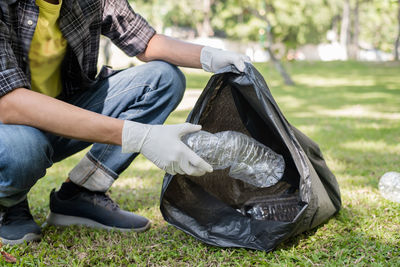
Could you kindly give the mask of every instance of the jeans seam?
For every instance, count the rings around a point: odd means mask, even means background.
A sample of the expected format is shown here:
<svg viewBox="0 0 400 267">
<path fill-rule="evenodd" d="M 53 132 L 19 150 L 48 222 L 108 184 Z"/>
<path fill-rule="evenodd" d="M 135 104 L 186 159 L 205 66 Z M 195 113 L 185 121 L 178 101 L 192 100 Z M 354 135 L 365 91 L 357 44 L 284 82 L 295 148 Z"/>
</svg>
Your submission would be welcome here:
<svg viewBox="0 0 400 267">
<path fill-rule="evenodd" d="M 81 182 L 81 185 L 85 184 L 89 179 L 91 175 L 93 175 L 94 172 L 95 174 L 96 168 L 96 164 L 83 178 Z"/>
<path fill-rule="evenodd" d="M 99 169 L 105 172 L 105 174 L 111 177 L 111 179 L 115 180 L 118 176 L 114 177 L 109 173 L 107 173 L 112 171 L 110 170 L 101 164 L 100 161 L 97 161 L 97 159 L 91 155 L 89 158 L 87 155 L 87 159 L 91 162 L 92 162 L 94 166 L 93 167 L 83 178 L 81 182 L 81 185 L 85 184 L 89 179 L 91 175 L 92 175 Z M 95 159 L 97 162 L 94 162 Z"/>
<path fill-rule="evenodd" d="M 100 160 L 99 160 L 93 156 L 89 151 L 88 154 L 90 153 L 90 157 L 89 157 L 87 155 L 88 160 L 90 160 L 94 165 L 90 171 L 89 171 L 87 175 L 84 176 L 82 180 L 82 184 L 86 183 L 89 180 L 90 176 L 94 174 L 99 167 L 99 163 L 105 153 L 108 149 L 109 145 L 105 148 L 100 156 Z M 94 161 L 89 158 L 91 157 L 92 158 L 97 160 L 97 162 L 92 162 Z"/>
<path fill-rule="evenodd" d="M 96 158 L 92 153 L 88 152 L 89 155 L 87 156 L 90 161 L 94 163 L 95 167 L 102 170 L 112 177 L 115 176 L 111 174 L 115 172 L 103 164 L 101 163 L 101 159 Z M 107 151 L 110 146 L 108 145 L 106 149 Z M 118 177 L 117 175 L 116 177 Z"/>
<path fill-rule="evenodd" d="M 106 102 L 116 97 L 133 89 L 140 87 L 149 87 L 150 89 L 150 91 L 154 91 L 150 84 L 140 84 L 142 85 L 137 85 L 124 90 L 111 96 L 104 99 L 104 101 L 99 102 L 92 105 L 86 108 L 89 109 L 89 110 L 98 105 Z"/>
<path fill-rule="evenodd" d="M 99 156 L 100 157 L 96 158 L 92 155 L 92 153 L 89 154 L 95 159 L 100 162 L 101 161 L 103 160 L 104 156 L 108 150 L 110 146 L 108 143 L 105 148 L 104 148 L 102 152 Z"/>
</svg>

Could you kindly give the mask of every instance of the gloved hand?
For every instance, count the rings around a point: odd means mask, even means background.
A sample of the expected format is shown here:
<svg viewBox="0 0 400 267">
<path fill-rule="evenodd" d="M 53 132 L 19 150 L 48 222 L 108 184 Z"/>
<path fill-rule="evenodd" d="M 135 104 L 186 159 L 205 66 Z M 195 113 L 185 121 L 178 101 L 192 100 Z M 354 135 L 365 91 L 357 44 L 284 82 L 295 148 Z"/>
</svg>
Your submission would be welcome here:
<svg viewBox="0 0 400 267">
<path fill-rule="evenodd" d="M 224 67 L 232 64 L 241 72 L 243 72 L 245 68 L 245 62 L 251 63 L 250 58 L 244 55 L 235 52 L 227 51 L 211 47 L 204 46 L 201 51 L 200 60 L 203 70 L 215 73 L 220 69 Z"/>
<path fill-rule="evenodd" d="M 173 175 L 177 173 L 182 174 L 187 174 L 193 176 L 199 176 L 203 175 L 207 172 L 212 172 L 213 168 L 195 153 L 181 141 L 181 137 L 186 134 L 199 131 L 201 126 L 188 123 L 173 125 L 149 125 L 125 120 L 122 135 L 122 152 L 127 153 L 140 152 L 157 166 L 168 173 Z"/>
</svg>

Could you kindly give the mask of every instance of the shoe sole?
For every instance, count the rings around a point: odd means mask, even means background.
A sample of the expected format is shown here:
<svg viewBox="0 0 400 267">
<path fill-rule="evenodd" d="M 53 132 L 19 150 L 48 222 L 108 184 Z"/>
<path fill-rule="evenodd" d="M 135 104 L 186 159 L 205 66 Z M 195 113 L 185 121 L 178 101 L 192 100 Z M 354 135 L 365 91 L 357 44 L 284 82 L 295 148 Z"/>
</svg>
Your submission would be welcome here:
<svg viewBox="0 0 400 267">
<path fill-rule="evenodd" d="M 26 242 L 28 243 L 31 242 L 36 241 L 40 241 L 42 236 L 39 234 L 31 233 L 27 233 L 23 238 L 15 240 L 11 240 L 3 238 L 0 238 L 2 244 L 7 245 L 17 245 L 22 244 Z"/>
<path fill-rule="evenodd" d="M 151 224 L 150 220 L 145 226 L 138 228 L 122 228 L 107 226 L 90 219 L 81 217 L 71 216 L 59 214 L 51 212 L 50 212 L 46 219 L 47 223 L 47 225 L 62 226 L 69 226 L 76 225 L 87 226 L 87 227 L 103 229 L 110 230 L 118 230 L 124 232 L 143 232 L 149 229 L 151 225 Z"/>
</svg>

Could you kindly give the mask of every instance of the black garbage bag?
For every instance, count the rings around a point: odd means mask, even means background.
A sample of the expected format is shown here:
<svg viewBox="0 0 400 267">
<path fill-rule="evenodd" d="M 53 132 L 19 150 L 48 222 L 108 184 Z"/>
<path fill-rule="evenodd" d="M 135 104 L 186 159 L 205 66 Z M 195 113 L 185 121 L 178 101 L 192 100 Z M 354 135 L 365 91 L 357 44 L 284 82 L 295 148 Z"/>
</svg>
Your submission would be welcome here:
<svg viewBox="0 0 400 267">
<path fill-rule="evenodd" d="M 269 251 L 285 239 L 320 225 L 337 212 L 341 206 L 341 201 L 339 187 L 335 177 L 326 165 L 318 145 L 294 127 L 288 123 L 271 94 L 262 76 L 251 64 L 247 64 L 245 72 L 240 74 L 234 67 L 228 67 L 213 75 L 188 118 L 188 122 L 203 125 L 203 130 L 213 133 L 230 130 L 240 132 L 250 136 L 284 157 L 286 167 L 282 179 L 271 187 L 261 188 L 230 177 L 227 169 L 215 171 L 200 177 L 194 177 L 183 175 L 166 175 L 163 182 L 160 208 L 165 220 L 176 227 L 208 244 L 224 247 L 241 247 Z"/>
</svg>

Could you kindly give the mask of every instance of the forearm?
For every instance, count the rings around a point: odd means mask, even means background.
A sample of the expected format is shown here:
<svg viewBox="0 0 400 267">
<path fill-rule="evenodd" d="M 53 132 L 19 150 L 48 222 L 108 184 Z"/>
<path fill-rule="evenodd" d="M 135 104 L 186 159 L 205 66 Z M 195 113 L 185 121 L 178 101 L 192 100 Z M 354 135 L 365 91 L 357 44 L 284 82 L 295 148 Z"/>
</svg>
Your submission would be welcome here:
<svg viewBox="0 0 400 267">
<path fill-rule="evenodd" d="M 175 39 L 161 34 L 155 34 L 149 42 L 147 48 L 143 54 L 137 55 L 139 59 L 146 62 L 153 60 L 163 60 L 178 66 L 196 68 L 201 68 L 200 57 L 201 50 L 204 46 L 193 44 Z"/>
<path fill-rule="evenodd" d="M 112 118 L 83 109 L 53 98 L 25 89 L 21 88 L 13 91 L 0 98 L 0 120 L 5 124 L 15 124 L 31 126 L 46 131 L 62 136 L 90 142 L 104 143 L 117 145 L 121 145 L 121 138 L 123 125 L 124 121 Z"/>
</svg>

